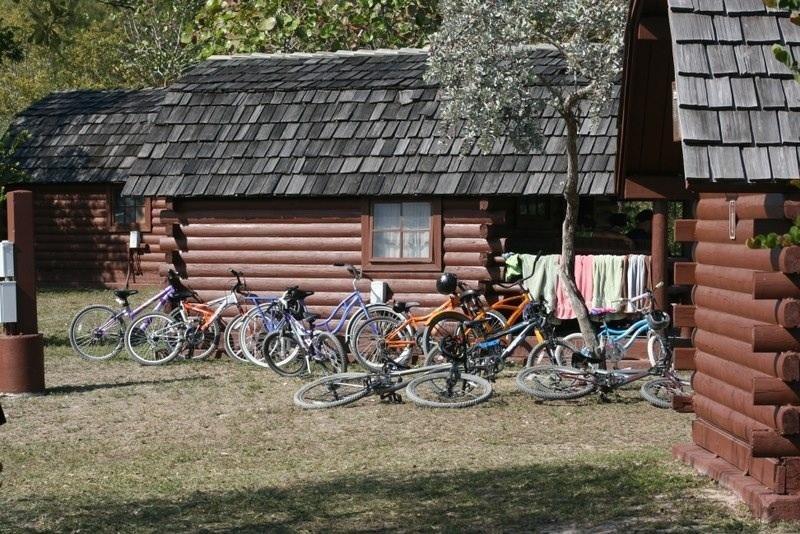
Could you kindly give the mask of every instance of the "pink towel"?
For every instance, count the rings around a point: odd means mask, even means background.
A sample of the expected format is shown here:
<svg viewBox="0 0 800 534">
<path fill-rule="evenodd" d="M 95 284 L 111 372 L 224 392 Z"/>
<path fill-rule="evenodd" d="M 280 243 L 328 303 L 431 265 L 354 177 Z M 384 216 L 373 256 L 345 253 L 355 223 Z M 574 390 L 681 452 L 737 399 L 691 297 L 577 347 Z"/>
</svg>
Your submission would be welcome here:
<svg viewBox="0 0 800 534">
<path fill-rule="evenodd" d="M 589 255 L 580 255 L 575 257 L 575 278 L 577 286 L 589 308 L 592 306 L 593 294 L 593 256 Z M 556 308 L 555 313 L 557 318 L 562 319 L 572 319 L 576 317 L 568 296 L 559 276 L 556 289 Z"/>
</svg>

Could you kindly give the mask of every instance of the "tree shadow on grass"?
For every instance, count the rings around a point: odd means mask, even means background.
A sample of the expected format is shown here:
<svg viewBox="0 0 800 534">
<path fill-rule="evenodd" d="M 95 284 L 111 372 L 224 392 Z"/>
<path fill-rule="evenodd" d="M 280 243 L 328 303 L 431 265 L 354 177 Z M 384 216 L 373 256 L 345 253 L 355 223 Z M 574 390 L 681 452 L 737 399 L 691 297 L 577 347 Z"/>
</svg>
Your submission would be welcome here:
<svg viewBox="0 0 800 534">
<path fill-rule="evenodd" d="M 206 375 L 193 376 L 181 378 L 150 380 L 146 380 L 106 383 L 102 383 L 75 385 L 65 385 L 47 388 L 47 394 L 61 395 L 87 392 L 96 390 L 145 385 L 158 385 L 181 382 L 200 380 L 208 380 L 213 377 Z"/>
<path fill-rule="evenodd" d="M 457 469 L 432 473 L 396 472 L 384 475 L 362 472 L 322 481 L 300 481 L 277 487 L 263 487 L 245 491 L 198 492 L 182 495 L 173 489 L 168 496 L 144 500 L 105 502 L 85 498 L 71 502 L 53 499 L 12 503 L 0 510 L 0 519 L 33 532 L 46 529 L 91 531 L 182 532 L 211 531 L 263 532 L 268 531 L 424 531 L 439 530 L 455 532 L 600 530 L 673 531 L 746 531 L 753 526 L 730 516 L 730 510 L 720 504 L 693 498 L 690 489 L 698 483 L 696 478 L 671 472 L 654 458 L 631 462 L 632 455 L 606 458 L 606 466 L 583 463 L 535 464 L 512 469 L 461 470 Z M 442 458 L 441 468 L 445 468 L 448 459 Z"/>
</svg>

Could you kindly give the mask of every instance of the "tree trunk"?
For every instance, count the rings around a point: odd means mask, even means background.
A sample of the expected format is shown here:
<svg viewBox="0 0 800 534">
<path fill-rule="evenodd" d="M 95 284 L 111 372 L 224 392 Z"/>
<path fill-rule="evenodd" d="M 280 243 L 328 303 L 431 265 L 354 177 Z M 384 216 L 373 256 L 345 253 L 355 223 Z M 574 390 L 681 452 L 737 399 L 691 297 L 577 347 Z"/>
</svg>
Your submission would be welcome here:
<svg viewBox="0 0 800 534">
<path fill-rule="evenodd" d="M 588 309 L 575 281 L 574 269 L 575 261 L 575 253 L 574 240 L 578 217 L 579 198 L 578 193 L 578 123 L 573 111 L 569 110 L 562 115 L 566 123 L 566 142 L 567 174 L 564 195 L 566 209 L 562 227 L 562 255 L 559 270 L 559 276 L 569 298 L 577 319 L 579 327 L 584 339 L 585 346 L 591 350 L 593 354 L 598 354 L 598 345 L 593 326 L 589 319 Z"/>
</svg>

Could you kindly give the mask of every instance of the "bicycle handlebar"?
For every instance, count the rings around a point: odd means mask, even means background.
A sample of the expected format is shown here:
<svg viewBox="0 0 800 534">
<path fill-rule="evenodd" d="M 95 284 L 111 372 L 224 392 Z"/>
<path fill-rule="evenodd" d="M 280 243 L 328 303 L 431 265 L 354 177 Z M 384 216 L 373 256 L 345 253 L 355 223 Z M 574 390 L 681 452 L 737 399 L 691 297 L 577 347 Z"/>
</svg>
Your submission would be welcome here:
<svg viewBox="0 0 800 534">
<path fill-rule="evenodd" d="M 542 252 L 543 251 L 539 250 L 536 255 L 532 266 L 531 273 L 528 277 L 524 278 L 506 284 L 499 282 L 496 284 L 506 289 L 509 289 L 515 286 L 519 286 L 524 289 L 522 284 L 529 279 L 533 278 L 535 271 L 536 266 L 538 262 L 542 256 Z"/>
</svg>

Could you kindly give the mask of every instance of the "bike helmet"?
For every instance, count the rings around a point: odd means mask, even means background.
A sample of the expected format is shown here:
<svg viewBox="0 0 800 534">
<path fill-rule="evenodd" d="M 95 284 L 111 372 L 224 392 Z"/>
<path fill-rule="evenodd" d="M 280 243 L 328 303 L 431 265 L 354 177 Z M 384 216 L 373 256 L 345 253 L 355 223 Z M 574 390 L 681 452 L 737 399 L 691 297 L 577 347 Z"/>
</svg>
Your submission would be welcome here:
<svg viewBox="0 0 800 534">
<path fill-rule="evenodd" d="M 658 331 L 666 329 L 670 323 L 670 317 L 664 312 L 660 310 L 655 310 L 646 315 L 646 317 L 649 327 L 653 330 Z"/>
<path fill-rule="evenodd" d="M 456 292 L 457 288 L 458 279 L 456 275 L 452 273 L 445 272 L 441 274 L 436 283 L 436 288 L 439 293 L 444 295 L 448 295 L 452 294 Z"/>
</svg>

